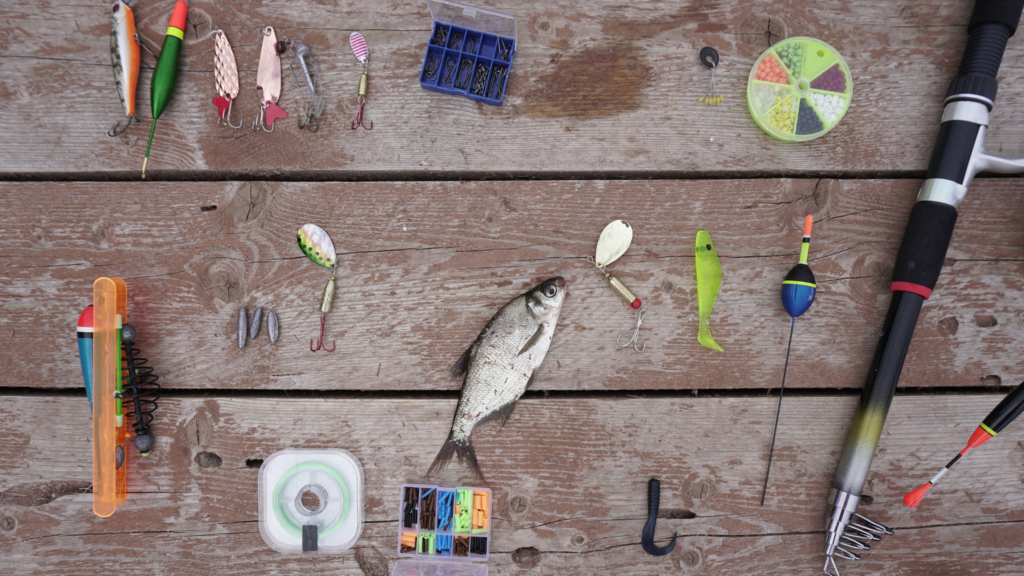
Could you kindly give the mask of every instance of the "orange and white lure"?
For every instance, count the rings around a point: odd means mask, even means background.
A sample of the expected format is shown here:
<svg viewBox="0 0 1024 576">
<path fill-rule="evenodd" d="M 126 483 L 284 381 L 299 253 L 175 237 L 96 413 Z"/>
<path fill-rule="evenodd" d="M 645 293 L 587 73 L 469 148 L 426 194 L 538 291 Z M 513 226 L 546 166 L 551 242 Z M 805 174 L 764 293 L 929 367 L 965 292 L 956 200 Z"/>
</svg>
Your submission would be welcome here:
<svg viewBox="0 0 1024 576">
<path fill-rule="evenodd" d="M 140 122 L 135 115 L 135 98 L 140 68 L 140 51 L 133 12 L 129 5 L 122 0 L 116 0 L 110 8 L 112 27 L 110 39 L 111 61 L 119 97 L 126 119 L 119 121 L 108 133 L 108 137 L 120 136 L 123 143 L 127 145 L 135 144 L 125 140 L 124 133 L 133 123 Z"/>
</svg>

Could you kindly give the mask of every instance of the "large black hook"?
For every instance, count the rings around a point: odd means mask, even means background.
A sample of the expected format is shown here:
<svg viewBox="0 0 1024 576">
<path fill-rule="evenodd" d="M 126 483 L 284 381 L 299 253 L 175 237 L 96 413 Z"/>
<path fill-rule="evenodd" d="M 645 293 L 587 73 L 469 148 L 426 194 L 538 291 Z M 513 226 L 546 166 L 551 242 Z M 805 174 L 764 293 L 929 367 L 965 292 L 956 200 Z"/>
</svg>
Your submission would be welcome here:
<svg viewBox="0 0 1024 576">
<path fill-rule="evenodd" d="M 642 534 L 642 547 L 649 555 L 660 556 L 666 555 L 672 552 L 676 544 L 677 534 L 674 533 L 672 540 L 667 546 L 659 548 L 654 543 L 655 526 L 660 504 L 660 482 L 656 479 L 652 478 L 649 482 L 648 489 L 648 505 L 649 517 Z"/>
</svg>

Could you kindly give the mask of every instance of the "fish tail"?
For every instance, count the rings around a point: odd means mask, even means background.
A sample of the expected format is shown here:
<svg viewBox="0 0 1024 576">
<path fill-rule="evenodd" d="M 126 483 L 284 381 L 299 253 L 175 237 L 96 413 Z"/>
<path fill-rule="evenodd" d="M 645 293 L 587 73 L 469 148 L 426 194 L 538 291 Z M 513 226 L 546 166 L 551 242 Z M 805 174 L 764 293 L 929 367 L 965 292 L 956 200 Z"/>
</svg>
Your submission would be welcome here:
<svg viewBox="0 0 1024 576">
<path fill-rule="evenodd" d="M 453 434 L 451 433 L 428 470 L 427 475 L 429 477 L 446 468 L 454 456 L 458 457 L 459 462 L 467 461 L 470 469 L 478 480 L 483 480 L 484 478 L 476 457 L 471 438 L 467 437 L 464 441 L 454 439 Z"/>
<path fill-rule="evenodd" d="M 724 351 L 722 347 L 716 343 L 712 336 L 708 322 L 702 321 L 699 326 L 698 339 L 699 342 L 706 347 L 720 352 Z"/>
</svg>

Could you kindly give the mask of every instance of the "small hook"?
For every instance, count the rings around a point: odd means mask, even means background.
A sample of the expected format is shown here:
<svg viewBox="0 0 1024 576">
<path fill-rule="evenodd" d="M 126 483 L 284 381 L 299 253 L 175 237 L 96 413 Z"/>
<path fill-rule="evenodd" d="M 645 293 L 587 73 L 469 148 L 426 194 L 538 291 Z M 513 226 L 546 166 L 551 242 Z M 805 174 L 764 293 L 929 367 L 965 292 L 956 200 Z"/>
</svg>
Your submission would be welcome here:
<svg viewBox="0 0 1024 576">
<path fill-rule="evenodd" d="M 323 345 L 323 341 L 325 322 L 326 318 L 323 314 L 321 317 L 321 323 L 319 339 L 316 344 L 316 348 L 313 347 L 313 341 L 311 338 L 310 350 L 315 352 L 321 349 L 330 352 L 334 352 L 336 348 L 336 341 L 332 341 L 332 348 L 328 349 Z"/>
<path fill-rule="evenodd" d="M 626 347 L 632 344 L 636 351 L 641 352 L 646 349 L 646 342 L 643 342 L 642 348 L 637 346 L 642 343 L 638 340 L 638 336 L 641 325 L 647 313 L 645 309 L 641 308 L 639 312 L 635 329 L 631 339 L 624 344 L 619 342 L 622 336 L 628 332 L 621 332 L 617 338 L 616 343 L 622 347 Z"/>
<path fill-rule="evenodd" d="M 257 117 L 252 124 L 252 130 L 256 131 L 262 128 L 266 132 L 271 134 L 274 130 L 274 126 L 272 123 L 270 129 L 268 130 L 265 124 L 265 119 L 266 115 L 265 113 L 271 102 L 269 101 L 260 106 L 260 111 Z"/>
<path fill-rule="evenodd" d="M 373 124 L 372 120 L 368 129 L 363 122 L 364 110 L 365 102 L 365 98 L 361 96 L 359 99 L 360 108 L 359 109 L 356 120 L 352 122 L 352 130 L 356 130 L 359 126 L 366 130 L 373 130 Z"/>
<path fill-rule="evenodd" d="M 642 533 L 642 547 L 648 554 L 656 556 L 663 556 L 672 552 L 676 544 L 677 534 L 674 534 L 671 542 L 665 547 L 657 547 L 654 543 L 654 537 L 655 529 L 660 503 L 660 482 L 653 478 L 649 480 L 648 491 L 649 517 Z"/>
<path fill-rule="evenodd" d="M 137 137 L 129 143 L 125 138 L 125 132 L 132 124 L 140 122 L 136 116 L 132 115 L 125 120 L 118 121 L 117 124 L 108 131 L 108 136 L 112 137 L 119 136 L 122 143 L 127 146 L 132 146 L 137 143 L 138 139 Z"/>
<path fill-rule="evenodd" d="M 241 120 L 238 125 L 231 124 L 230 119 L 231 111 L 233 104 L 233 99 L 228 96 L 224 96 L 219 98 L 214 99 L 213 103 L 218 106 L 219 110 L 217 125 L 226 125 L 234 129 L 239 129 L 243 126 Z M 227 104 L 226 109 L 222 108 L 223 104 L 226 100 Z"/>
</svg>

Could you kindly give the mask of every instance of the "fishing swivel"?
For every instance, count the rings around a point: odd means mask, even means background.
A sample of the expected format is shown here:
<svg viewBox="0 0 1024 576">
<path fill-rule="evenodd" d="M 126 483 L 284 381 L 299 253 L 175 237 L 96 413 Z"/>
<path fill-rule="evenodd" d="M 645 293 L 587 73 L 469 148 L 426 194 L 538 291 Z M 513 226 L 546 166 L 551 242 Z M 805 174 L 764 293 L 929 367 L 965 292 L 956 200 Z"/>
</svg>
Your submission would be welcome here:
<svg viewBox="0 0 1024 576">
<path fill-rule="evenodd" d="M 368 89 L 368 64 L 370 51 L 362 35 L 358 32 L 353 32 L 350 36 L 350 44 L 354 54 L 359 62 L 361 63 L 363 68 L 358 87 L 358 96 L 359 110 L 355 121 L 352 122 L 351 129 L 355 130 L 361 126 L 364 130 L 373 130 L 373 122 L 371 121 L 368 128 L 364 123 L 364 111 Z"/>
</svg>

